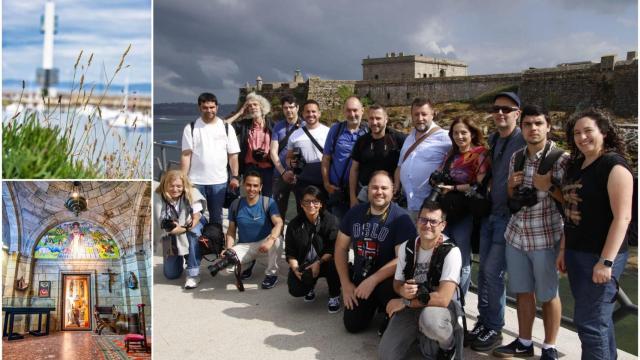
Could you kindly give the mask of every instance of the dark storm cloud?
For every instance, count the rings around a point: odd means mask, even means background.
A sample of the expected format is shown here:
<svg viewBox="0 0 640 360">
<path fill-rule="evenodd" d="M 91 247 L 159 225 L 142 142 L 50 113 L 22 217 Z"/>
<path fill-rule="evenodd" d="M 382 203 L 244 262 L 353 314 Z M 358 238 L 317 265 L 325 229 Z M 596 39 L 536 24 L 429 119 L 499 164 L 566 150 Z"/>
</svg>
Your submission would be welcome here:
<svg viewBox="0 0 640 360">
<path fill-rule="evenodd" d="M 200 91 L 214 91 L 224 103 L 235 103 L 238 88 L 247 82 L 254 84 L 257 74 L 267 81 L 290 81 L 296 68 L 302 70 L 304 76 L 314 75 L 327 79 L 361 79 L 361 61 L 368 56 L 380 57 L 391 51 L 461 59 L 468 62 L 473 73 L 485 73 L 519 71 L 529 66 L 547 66 L 560 62 L 581 60 L 600 51 L 617 51 L 627 46 L 600 40 L 596 27 L 574 30 L 570 11 L 563 9 L 573 0 L 565 0 L 562 6 L 552 2 L 516 2 L 504 0 L 478 3 L 470 0 L 445 3 L 432 1 L 362 2 L 333 0 L 312 2 L 291 0 L 271 1 L 198 0 L 186 2 L 155 0 L 154 5 L 154 102 L 193 101 Z M 577 45 L 564 50 L 567 39 L 574 42 L 585 41 L 598 43 L 588 52 Z M 523 21 L 524 14 L 540 15 L 529 21 Z M 591 0 L 592 7 L 599 3 Z M 638 41 L 634 34 L 633 45 Z"/>
</svg>

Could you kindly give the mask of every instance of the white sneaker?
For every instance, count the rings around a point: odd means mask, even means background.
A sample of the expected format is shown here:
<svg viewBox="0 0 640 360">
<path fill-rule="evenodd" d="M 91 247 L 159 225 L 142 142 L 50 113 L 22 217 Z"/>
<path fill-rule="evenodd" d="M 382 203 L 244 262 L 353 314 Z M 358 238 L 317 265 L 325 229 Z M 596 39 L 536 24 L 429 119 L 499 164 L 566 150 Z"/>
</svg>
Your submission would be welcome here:
<svg viewBox="0 0 640 360">
<path fill-rule="evenodd" d="M 185 283 L 184 288 L 187 289 L 193 289 L 197 287 L 200 281 L 200 277 L 198 276 L 193 277 L 189 276 L 188 276 Z"/>
</svg>

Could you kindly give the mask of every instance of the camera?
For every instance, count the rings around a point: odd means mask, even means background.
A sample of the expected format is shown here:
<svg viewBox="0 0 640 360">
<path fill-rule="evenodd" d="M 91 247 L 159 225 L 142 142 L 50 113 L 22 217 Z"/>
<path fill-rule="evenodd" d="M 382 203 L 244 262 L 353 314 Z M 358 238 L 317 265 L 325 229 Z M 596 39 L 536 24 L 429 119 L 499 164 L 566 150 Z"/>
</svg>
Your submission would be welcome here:
<svg viewBox="0 0 640 360">
<path fill-rule="evenodd" d="M 222 257 L 217 259 L 210 265 L 207 268 L 212 276 L 215 277 L 219 271 L 231 265 L 236 265 L 239 261 L 237 255 L 233 249 L 227 249 Z"/>
<path fill-rule="evenodd" d="M 252 156 L 256 161 L 261 162 L 262 162 L 268 159 L 267 154 L 263 149 L 256 149 L 252 151 Z"/>
<path fill-rule="evenodd" d="M 313 273 L 311 269 L 307 269 L 308 266 L 312 264 L 312 262 L 305 261 L 303 264 L 298 266 L 298 272 L 302 273 L 301 279 L 302 283 L 308 286 L 313 286 L 315 281 L 314 280 Z"/>
<path fill-rule="evenodd" d="M 177 227 L 177 225 L 173 219 L 163 219 L 160 224 L 161 228 L 167 232 L 170 232 Z"/>
<path fill-rule="evenodd" d="M 536 205 L 538 201 L 537 196 L 537 190 L 533 188 L 525 187 L 519 187 L 514 190 L 513 195 L 508 200 L 508 207 L 512 213 L 516 213 L 523 207 L 530 207 Z"/>
<path fill-rule="evenodd" d="M 442 194 L 443 190 L 437 186 L 440 185 L 452 185 L 455 183 L 448 172 L 444 172 L 436 170 L 431 175 L 429 179 L 429 183 L 432 187 L 432 191 L 428 197 L 426 201 L 433 202 L 437 202 Z"/>
<path fill-rule="evenodd" d="M 419 301 L 424 305 L 427 305 L 430 300 L 430 290 L 427 282 L 423 282 L 418 285 L 418 288 L 416 296 Z"/>
<path fill-rule="evenodd" d="M 362 263 L 362 267 L 360 273 L 356 274 L 356 282 L 360 282 L 367 278 L 371 273 L 372 270 L 375 263 L 375 258 L 372 256 L 366 256 L 363 261 Z"/>
<path fill-rule="evenodd" d="M 303 156 L 300 148 L 294 148 L 293 151 L 292 170 L 295 175 L 300 175 L 306 165 L 306 161 Z"/>
</svg>

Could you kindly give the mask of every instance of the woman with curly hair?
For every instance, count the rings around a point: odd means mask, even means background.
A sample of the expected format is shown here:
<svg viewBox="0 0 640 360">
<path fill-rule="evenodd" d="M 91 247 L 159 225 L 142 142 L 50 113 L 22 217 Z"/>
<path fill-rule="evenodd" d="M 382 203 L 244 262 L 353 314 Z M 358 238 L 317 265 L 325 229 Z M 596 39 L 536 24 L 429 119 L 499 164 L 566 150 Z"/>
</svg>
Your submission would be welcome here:
<svg viewBox="0 0 640 360">
<path fill-rule="evenodd" d="M 565 237 L 562 241 L 557 262 L 558 269 L 568 274 L 572 294 L 575 299 L 574 320 L 582 345 L 582 359 L 613 359 L 617 357 L 612 315 L 619 277 L 624 269 L 628 254 L 626 236 L 632 212 L 633 177 L 625 158 L 624 144 L 609 114 L 601 110 L 592 108 L 573 115 L 566 124 L 566 135 L 571 154 L 571 160 L 565 176 L 563 189 L 565 216 Z"/>
<path fill-rule="evenodd" d="M 200 221 L 202 215 L 201 213 L 206 207 L 206 201 L 199 191 L 192 185 L 187 175 L 179 170 L 170 170 L 161 177 L 159 185 L 155 190 L 153 202 L 154 206 L 155 226 L 154 234 L 158 235 L 162 243 L 163 253 L 163 264 L 164 276 L 168 279 L 177 279 L 183 272 L 185 260 L 187 265 L 187 277 L 184 288 L 189 289 L 196 288 L 200 280 L 199 275 L 199 269 L 201 258 L 198 245 L 198 239 L 201 233 L 202 225 Z"/>
<path fill-rule="evenodd" d="M 452 142 L 452 148 L 445 158 L 442 171 L 449 174 L 454 183 L 453 185 L 439 185 L 445 194 L 443 198 L 443 206 L 447 207 L 447 198 L 457 195 L 454 199 L 467 200 L 464 193 L 471 191 L 481 182 L 490 166 L 490 161 L 482 132 L 471 118 L 464 117 L 454 119 L 450 126 L 449 135 Z M 455 204 L 456 209 L 451 209 L 447 214 L 447 226 L 444 230 L 445 234 L 453 239 L 462 252 L 462 271 L 460 284 L 464 295 L 467 291 L 470 283 L 471 238 L 473 227 L 473 217 L 468 208 L 468 202 L 462 201 Z"/>
</svg>

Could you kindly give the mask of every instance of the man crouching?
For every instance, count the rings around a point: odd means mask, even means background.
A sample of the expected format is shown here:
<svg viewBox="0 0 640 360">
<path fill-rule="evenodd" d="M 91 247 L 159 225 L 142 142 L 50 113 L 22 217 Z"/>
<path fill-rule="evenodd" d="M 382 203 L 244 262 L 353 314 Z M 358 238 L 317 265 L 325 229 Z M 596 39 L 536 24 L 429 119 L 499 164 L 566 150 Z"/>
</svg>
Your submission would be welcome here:
<svg viewBox="0 0 640 360">
<path fill-rule="evenodd" d="M 262 289 L 269 289 L 274 287 L 278 280 L 277 273 L 278 267 L 277 262 L 282 254 L 282 239 L 281 234 L 283 225 L 283 221 L 279 213 L 277 205 L 273 199 L 261 195 L 262 181 L 260 174 L 254 171 L 248 171 L 244 177 L 244 188 L 247 196 L 235 200 L 229 208 L 229 224 L 226 236 L 226 250 L 222 252 L 221 257 L 208 267 L 212 276 L 216 275 L 218 271 L 227 266 L 235 263 L 248 264 L 255 260 L 257 256 L 263 254 L 268 256 L 268 263 L 265 273 L 265 277 L 261 285 Z M 243 279 L 250 277 L 252 267 L 243 273 Z M 238 235 L 238 243 L 234 245 L 236 237 L 236 230 Z M 241 283 L 238 279 L 241 291 Z"/>
<path fill-rule="evenodd" d="M 446 216 L 437 202 L 424 202 L 417 218 L 418 237 L 400 245 L 393 285 L 394 289 L 402 298 L 391 299 L 386 308 L 387 312 L 391 318 L 388 329 L 384 334 L 379 345 L 379 359 L 403 359 L 417 338 L 421 354 L 427 359 L 451 359 L 455 353 L 457 342 L 462 343 L 462 332 L 457 320 L 460 307 L 453 298 L 459 283 L 462 263 L 460 250 L 441 233 L 446 225 Z M 453 336 L 455 330 L 459 336 Z"/>
</svg>

